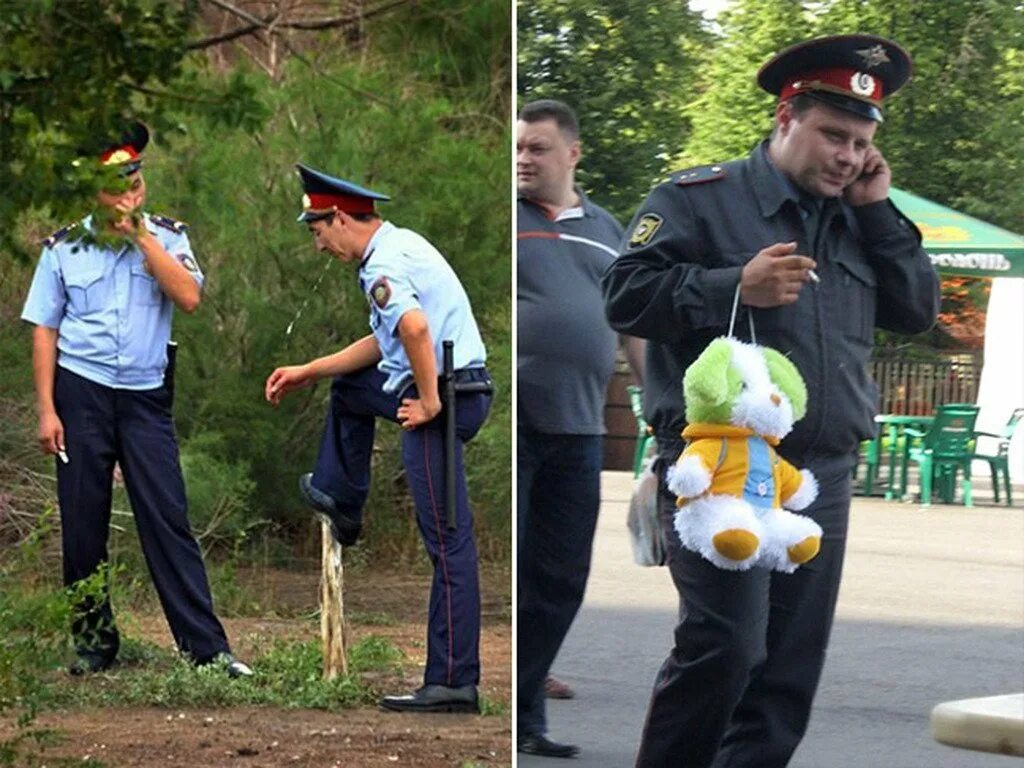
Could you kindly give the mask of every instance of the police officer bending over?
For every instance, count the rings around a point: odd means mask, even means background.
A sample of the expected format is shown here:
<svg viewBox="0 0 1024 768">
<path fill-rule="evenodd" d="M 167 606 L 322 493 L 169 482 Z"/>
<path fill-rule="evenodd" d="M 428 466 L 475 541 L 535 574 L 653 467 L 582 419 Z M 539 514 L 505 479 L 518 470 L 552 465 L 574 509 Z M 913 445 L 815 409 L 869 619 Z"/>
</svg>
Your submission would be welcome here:
<svg viewBox="0 0 1024 768">
<path fill-rule="evenodd" d="M 135 122 L 115 143 L 103 142 L 99 172 L 108 182 L 93 214 L 46 239 L 21 318 L 33 324 L 33 364 L 42 451 L 55 455 L 62 529 L 64 581 L 70 586 L 92 575 L 106 562 L 113 466 L 120 463 L 145 557 L 177 647 L 199 665 L 219 661 L 231 677 L 252 675 L 251 668 L 231 656 L 224 630 L 214 613 L 205 568 L 187 518 L 186 497 L 164 374 L 174 305 L 190 313 L 199 305 L 203 279 L 182 223 L 141 212 L 146 192 L 141 155 L 150 135 L 144 125 Z M 75 608 L 72 629 L 78 658 L 68 670 L 74 675 L 104 670 L 114 663 L 120 644 L 106 585 L 99 599 L 87 598 Z"/>
<path fill-rule="evenodd" d="M 438 380 L 443 340 L 453 340 L 457 382 L 487 382 L 484 347 L 464 288 L 442 255 L 420 235 L 381 220 L 374 210 L 375 201 L 390 198 L 298 164 L 305 193 L 299 221 L 307 223 L 317 248 L 357 267 L 360 289 L 369 300 L 371 333 L 337 352 L 301 365 L 277 368 L 266 380 L 265 399 L 276 405 L 286 393 L 328 376 L 333 377 L 330 407 L 314 472 L 300 477 L 300 494 L 313 509 L 330 520 L 333 535 L 343 546 L 357 543 L 370 481 L 370 464 L 376 417 L 382 417 L 402 425 L 402 457 L 416 509 L 418 527 L 434 568 L 430 600 L 425 685 L 410 695 L 382 697 L 380 706 L 395 711 L 477 712 L 478 708 L 480 605 L 477 556 L 462 464 L 462 445 L 478 432 L 491 405 L 489 394 L 458 395 L 456 444 L 457 528 L 450 530 L 445 519 L 444 446 Z"/>
<path fill-rule="evenodd" d="M 657 676 L 637 760 L 637 766 L 779 768 L 786 765 L 805 732 L 829 637 L 840 580 L 851 496 L 850 476 L 859 442 L 873 435 L 878 391 L 865 372 L 876 326 L 902 333 L 922 332 L 932 325 L 939 305 L 938 281 L 914 226 L 888 201 L 891 171 L 873 141 L 881 116 L 882 98 L 897 90 L 910 76 L 910 57 L 896 43 L 865 34 L 811 40 L 781 52 L 761 69 L 757 82 L 778 98 L 773 134 L 746 159 L 684 171 L 652 192 L 636 214 L 624 252 L 604 275 L 606 312 L 613 328 L 649 339 L 645 411 L 668 467 L 679 455 L 685 414 L 680 383 L 685 370 L 714 337 L 726 333 L 735 290 L 754 321 L 758 341 L 788 354 L 808 384 L 808 412 L 778 449 L 787 460 L 814 471 L 820 486 L 818 499 L 807 511 L 825 531 L 819 557 L 791 575 L 756 568 L 746 571 L 721 571 L 695 553 L 680 549 L 671 521 L 675 499 L 662 487 L 660 506 L 668 542 L 669 566 L 683 606 L 673 649 Z"/>
</svg>

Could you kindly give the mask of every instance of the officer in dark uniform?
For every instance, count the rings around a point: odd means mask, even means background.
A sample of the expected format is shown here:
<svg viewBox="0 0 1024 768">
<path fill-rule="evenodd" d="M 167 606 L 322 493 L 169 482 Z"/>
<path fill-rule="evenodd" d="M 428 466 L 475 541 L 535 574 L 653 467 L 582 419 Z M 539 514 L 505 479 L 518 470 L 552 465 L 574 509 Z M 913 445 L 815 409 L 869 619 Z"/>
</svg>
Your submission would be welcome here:
<svg viewBox="0 0 1024 768">
<path fill-rule="evenodd" d="M 477 555 L 462 463 L 462 446 L 479 431 L 490 407 L 489 394 L 459 394 L 456 411 L 456 527 L 452 530 L 445 519 L 445 458 L 438 375 L 443 360 L 442 341 L 453 340 L 456 382 L 489 382 L 485 364 L 486 353 L 465 291 L 446 260 L 425 238 L 379 218 L 374 202 L 390 198 L 298 164 L 305 193 L 299 222 L 306 222 L 318 248 L 357 266 L 360 289 L 370 303 L 370 333 L 337 352 L 302 365 L 277 368 L 268 378 L 265 389 L 266 400 L 275 404 L 289 391 L 332 376 L 331 400 L 315 471 L 300 478 L 300 491 L 307 504 L 330 521 L 332 532 L 341 545 L 354 545 L 359 537 L 370 480 L 370 462 L 377 416 L 402 425 L 402 457 L 416 509 L 418 527 L 435 570 L 430 597 L 426 669 L 423 686 L 410 695 L 382 697 L 381 707 L 396 711 L 477 712 L 478 708 L 480 605 Z"/>
<path fill-rule="evenodd" d="M 121 466 L 147 564 L 178 648 L 199 665 L 219 660 L 233 678 L 253 672 L 231 656 L 223 628 L 214 614 L 204 563 L 189 526 L 185 492 L 170 409 L 170 393 L 164 381 L 173 308 L 193 312 L 199 303 L 203 278 L 182 223 L 141 211 L 147 189 L 140 169 L 149 134 L 144 125 L 135 122 L 114 142 L 102 141 L 96 171 L 106 183 L 93 214 L 46 239 L 21 318 L 34 324 L 33 357 L 41 448 L 55 456 L 62 528 L 65 584 L 73 585 L 97 572 L 106 561 L 114 462 Z M 99 599 L 88 598 L 77 606 L 72 626 L 78 658 L 69 670 L 74 674 L 104 670 L 114 662 L 120 645 L 106 587 Z"/>
<path fill-rule="evenodd" d="M 807 511 L 825 530 L 820 555 L 791 575 L 759 569 L 732 572 L 718 569 L 697 554 L 681 549 L 671 525 L 675 499 L 662 486 L 661 507 L 673 579 L 681 597 L 681 620 L 675 632 L 675 646 L 657 676 L 637 761 L 638 766 L 784 767 L 804 734 L 824 659 L 840 580 L 850 502 L 850 476 L 859 442 L 873 435 L 878 390 L 866 374 L 875 326 L 902 333 L 923 332 L 933 324 L 939 305 L 938 281 L 915 228 L 888 200 L 891 172 L 872 140 L 882 117 L 882 101 L 907 81 L 912 67 L 908 54 L 895 43 L 872 35 L 847 35 L 810 40 L 780 52 L 761 69 L 757 82 L 778 97 L 773 134 L 745 159 L 683 171 L 654 189 L 637 212 L 620 257 L 603 276 L 607 316 L 616 330 L 649 339 L 645 413 L 657 436 L 663 467 L 677 459 L 685 413 L 680 384 L 685 370 L 713 338 L 726 332 L 735 291 L 754 320 L 757 341 L 789 355 L 808 383 L 808 413 L 779 447 L 783 457 L 816 473 L 821 488 L 817 502 Z"/>
</svg>

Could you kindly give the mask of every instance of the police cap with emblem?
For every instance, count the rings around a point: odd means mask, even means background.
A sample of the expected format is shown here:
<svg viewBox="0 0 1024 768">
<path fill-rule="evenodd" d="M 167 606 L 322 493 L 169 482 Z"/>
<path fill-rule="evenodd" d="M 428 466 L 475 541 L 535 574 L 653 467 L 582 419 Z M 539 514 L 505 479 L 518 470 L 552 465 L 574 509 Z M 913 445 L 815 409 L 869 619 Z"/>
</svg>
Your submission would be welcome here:
<svg viewBox="0 0 1024 768">
<path fill-rule="evenodd" d="M 298 217 L 298 222 L 308 222 L 328 217 L 336 210 L 351 214 L 375 213 L 374 202 L 391 200 L 389 196 L 366 189 L 355 184 L 320 172 L 301 164 L 295 164 L 302 182 L 304 193 L 302 199 L 303 212 Z"/>
<path fill-rule="evenodd" d="M 141 122 L 136 121 L 127 126 L 120 134 L 115 134 L 113 138 L 108 134 L 98 138 L 91 147 L 84 150 L 87 154 L 98 156 L 100 165 L 106 167 L 116 167 L 119 175 L 126 176 L 139 170 L 142 165 L 142 153 L 149 141 L 150 136 L 148 128 Z"/>
<path fill-rule="evenodd" d="M 912 65 L 909 53 L 892 41 L 878 36 L 857 34 L 823 37 L 795 44 L 778 53 L 759 70 L 757 80 L 760 87 L 785 101 L 798 94 L 804 93 L 827 104 L 877 122 L 883 121 L 881 109 L 883 100 L 904 85 L 911 75 Z"/>
</svg>

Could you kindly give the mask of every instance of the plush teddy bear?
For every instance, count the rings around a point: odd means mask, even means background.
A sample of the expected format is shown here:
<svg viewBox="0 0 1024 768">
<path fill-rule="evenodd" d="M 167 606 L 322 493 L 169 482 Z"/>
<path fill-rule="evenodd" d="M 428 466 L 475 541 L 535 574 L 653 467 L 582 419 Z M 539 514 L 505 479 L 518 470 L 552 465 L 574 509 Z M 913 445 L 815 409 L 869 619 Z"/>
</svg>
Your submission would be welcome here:
<svg viewBox="0 0 1024 768">
<path fill-rule="evenodd" d="M 755 565 L 790 573 L 817 555 L 823 530 L 812 519 L 786 510 L 803 510 L 817 498 L 817 482 L 810 470 L 798 470 L 776 454 L 774 448 L 806 411 L 807 391 L 799 372 L 790 360 L 776 350 L 724 337 L 716 338 L 685 372 L 683 385 L 688 425 L 682 434 L 688 445 L 667 476 L 667 487 L 679 497 L 674 523 L 683 547 L 697 552 L 722 569 L 745 570 Z"/>
</svg>

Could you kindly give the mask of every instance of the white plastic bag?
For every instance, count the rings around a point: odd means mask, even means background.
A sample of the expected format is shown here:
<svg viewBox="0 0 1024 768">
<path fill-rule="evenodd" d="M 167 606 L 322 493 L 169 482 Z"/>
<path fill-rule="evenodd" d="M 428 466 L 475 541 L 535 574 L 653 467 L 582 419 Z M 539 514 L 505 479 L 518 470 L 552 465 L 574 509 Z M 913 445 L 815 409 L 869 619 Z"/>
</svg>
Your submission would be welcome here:
<svg viewBox="0 0 1024 768">
<path fill-rule="evenodd" d="M 638 565 L 648 567 L 665 565 L 665 549 L 663 535 L 658 517 L 658 477 L 652 469 L 653 462 L 648 462 L 639 477 L 635 480 L 627 517 L 627 524 L 630 534 L 634 560 Z"/>
</svg>

